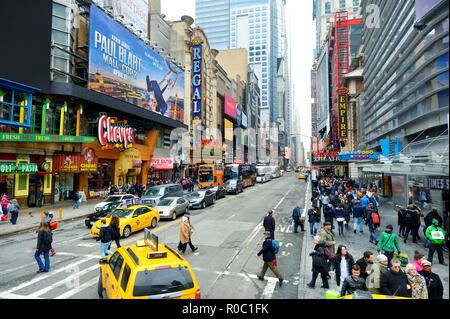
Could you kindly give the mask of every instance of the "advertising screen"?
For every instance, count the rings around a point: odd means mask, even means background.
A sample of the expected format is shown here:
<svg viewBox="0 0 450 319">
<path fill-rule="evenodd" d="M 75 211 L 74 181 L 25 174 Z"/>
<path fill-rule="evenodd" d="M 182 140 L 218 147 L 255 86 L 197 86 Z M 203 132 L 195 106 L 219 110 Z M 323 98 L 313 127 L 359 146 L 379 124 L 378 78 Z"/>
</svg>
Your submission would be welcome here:
<svg viewBox="0 0 450 319">
<path fill-rule="evenodd" d="M 224 119 L 225 137 L 226 140 L 233 141 L 233 123 L 230 121 L 226 119 Z"/>
<path fill-rule="evenodd" d="M 225 102 L 224 113 L 236 119 L 237 114 L 236 105 L 236 101 L 230 96 L 226 94 L 225 95 Z"/>
<path fill-rule="evenodd" d="M 91 4 L 90 21 L 89 75 L 89 89 L 102 93 L 157 113 L 175 120 L 184 121 L 184 72 L 177 66 L 166 60 L 127 30 L 95 6 Z"/>
</svg>

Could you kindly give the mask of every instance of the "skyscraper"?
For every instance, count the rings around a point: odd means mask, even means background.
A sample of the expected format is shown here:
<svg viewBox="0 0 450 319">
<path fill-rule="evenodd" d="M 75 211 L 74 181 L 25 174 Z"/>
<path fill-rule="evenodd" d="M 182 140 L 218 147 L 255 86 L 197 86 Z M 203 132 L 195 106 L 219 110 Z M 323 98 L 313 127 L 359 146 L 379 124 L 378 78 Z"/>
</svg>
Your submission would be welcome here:
<svg viewBox="0 0 450 319">
<path fill-rule="evenodd" d="M 261 96 L 260 114 L 261 118 L 261 127 L 269 127 L 279 119 L 278 109 L 279 110 L 277 91 L 277 78 L 281 55 L 282 34 L 286 42 L 286 37 L 283 33 L 285 21 L 284 12 L 285 0 L 196 0 L 196 25 L 202 27 L 208 37 L 211 46 L 219 50 L 239 48 L 246 48 L 249 53 L 249 65 L 255 72 L 260 82 Z"/>
</svg>

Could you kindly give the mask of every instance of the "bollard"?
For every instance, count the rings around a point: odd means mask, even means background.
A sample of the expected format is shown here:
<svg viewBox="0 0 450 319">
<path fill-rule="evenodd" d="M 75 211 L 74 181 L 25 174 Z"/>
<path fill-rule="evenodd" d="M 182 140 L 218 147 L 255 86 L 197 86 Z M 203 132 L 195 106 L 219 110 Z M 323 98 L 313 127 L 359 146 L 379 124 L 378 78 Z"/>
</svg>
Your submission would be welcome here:
<svg viewBox="0 0 450 319">
<path fill-rule="evenodd" d="M 59 219 L 63 218 L 62 217 L 62 208 L 60 208 L 59 211 Z"/>
</svg>

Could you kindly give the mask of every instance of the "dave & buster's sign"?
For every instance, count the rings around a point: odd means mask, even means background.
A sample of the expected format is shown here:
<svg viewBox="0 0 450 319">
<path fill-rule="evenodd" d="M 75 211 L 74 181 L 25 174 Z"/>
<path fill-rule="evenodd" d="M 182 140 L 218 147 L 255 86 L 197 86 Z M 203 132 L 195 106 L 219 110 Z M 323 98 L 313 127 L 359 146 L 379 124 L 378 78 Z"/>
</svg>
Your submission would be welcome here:
<svg viewBox="0 0 450 319">
<path fill-rule="evenodd" d="M 113 118 L 109 117 L 105 114 L 101 114 L 98 123 L 98 139 L 100 144 L 104 149 L 107 148 L 112 149 L 117 148 L 122 151 L 127 149 L 133 146 L 134 140 L 134 130 L 128 126 L 126 120 L 118 123 L 117 117 Z"/>
</svg>

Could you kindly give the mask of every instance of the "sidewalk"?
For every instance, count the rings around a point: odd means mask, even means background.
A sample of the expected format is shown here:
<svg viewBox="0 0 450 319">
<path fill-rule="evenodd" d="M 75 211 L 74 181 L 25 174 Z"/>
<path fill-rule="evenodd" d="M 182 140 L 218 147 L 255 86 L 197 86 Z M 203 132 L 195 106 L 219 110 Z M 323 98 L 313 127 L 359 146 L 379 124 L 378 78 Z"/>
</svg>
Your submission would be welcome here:
<svg viewBox="0 0 450 319">
<path fill-rule="evenodd" d="M 95 205 L 103 200 L 103 198 L 100 199 L 93 199 L 79 204 L 79 209 L 73 209 L 74 201 L 66 201 L 56 204 L 42 207 L 24 208 L 20 209 L 16 225 L 13 225 L 10 221 L 11 214 L 8 214 L 8 219 L 5 221 L 0 221 L 0 237 L 11 235 L 20 232 L 32 229 L 37 229 L 41 220 L 41 211 L 54 211 L 54 218 L 58 223 L 84 217 L 94 212 Z M 62 215 L 59 219 L 59 209 L 62 208 Z"/>
<path fill-rule="evenodd" d="M 300 271 L 301 275 L 298 290 L 298 299 L 325 299 L 325 294 L 328 289 L 320 288 L 322 281 L 320 275 L 316 282 L 315 289 L 308 288 L 305 284 L 309 283 L 312 277 L 312 257 L 308 256 L 314 247 L 313 239 L 309 233 L 309 225 L 307 221 L 305 224 L 305 231 L 303 234 L 303 246 L 300 258 Z M 335 228 L 334 232 L 336 243 L 336 248 L 341 244 L 345 245 L 355 261 L 361 258 L 366 250 L 372 251 L 375 258 L 377 255 L 377 247 L 369 242 L 369 238 L 370 234 L 366 225 L 363 229 L 364 233 L 360 234 L 358 230 L 356 234 L 353 233 L 353 217 L 349 223 L 348 230 L 344 229 L 344 236 L 340 237 L 337 231 L 337 222 L 334 222 Z M 379 210 L 381 218 L 381 226 L 376 232 L 377 239 L 384 230 L 386 225 L 391 224 L 394 228 L 394 233 L 398 235 L 397 212 L 393 207 L 392 201 L 389 199 L 382 198 L 380 203 Z M 422 252 L 427 259 L 428 253 L 428 248 L 424 248 L 423 219 L 419 233 L 420 239 L 417 244 L 412 243 L 412 237 L 409 235 L 408 242 L 404 245 L 403 238 L 399 237 L 399 244 L 402 253 L 408 255 L 409 262 L 413 263 L 414 253 L 415 250 Z M 432 271 L 439 275 L 444 287 L 444 299 L 449 299 L 449 266 L 440 265 L 438 261 L 437 253 L 436 251 L 433 257 Z M 336 284 L 335 277 L 332 275 L 329 281 L 330 290 L 339 291 Z M 449 264 L 449 259 L 444 258 L 444 263 Z M 323 225 L 323 217 L 319 228 Z M 308 205 L 311 203 L 308 199 Z M 446 251 L 443 255 L 446 256 Z"/>
</svg>

